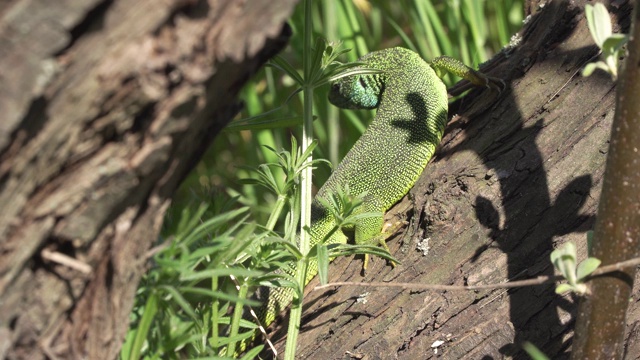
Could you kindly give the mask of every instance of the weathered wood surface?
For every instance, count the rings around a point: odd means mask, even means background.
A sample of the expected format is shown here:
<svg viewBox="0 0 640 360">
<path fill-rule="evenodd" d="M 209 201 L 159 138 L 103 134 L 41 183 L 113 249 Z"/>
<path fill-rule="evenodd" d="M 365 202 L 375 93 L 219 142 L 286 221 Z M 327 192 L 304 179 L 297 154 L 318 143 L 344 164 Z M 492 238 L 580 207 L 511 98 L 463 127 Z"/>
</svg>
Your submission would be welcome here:
<svg viewBox="0 0 640 360">
<path fill-rule="evenodd" d="M 133 297 L 150 248 L 156 238 L 170 197 L 187 172 L 194 166 L 210 142 L 239 109 L 236 96 L 242 85 L 265 61 L 283 47 L 288 37 L 284 24 L 297 1 L 187 0 L 19 0 L 0 3 L 0 210 L 0 358 L 19 359 L 67 358 L 107 359 L 116 357 L 128 326 Z"/>
<path fill-rule="evenodd" d="M 409 213 L 411 222 L 406 233 L 389 242 L 392 251 L 403 264 L 393 269 L 380 261 L 375 262 L 364 278 L 360 272 L 363 262 L 339 258 L 330 267 L 330 281 L 373 281 L 463 285 L 490 284 L 554 274 L 548 256 L 554 248 L 567 241 L 578 243 L 580 256 L 585 257 L 586 231 L 592 228 L 597 208 L 614 109 L 615 84 L 602 72 L 584 79 L 578 71 L 598 53 L 590 36 L 583 11 L 584 1 L 551 1 L 530 19 L 522 32 L 522 41 L 513 51 L 498 56 L 492 61 L 490 73 L 507 81 L 509 88 L 498 102 L 478 116 L 469 115 L 485 105 L 491 95 L 486 92 L 478 98 L 466 97 L 458 108 L 439 151 L 411 193 L 413 202 L 406 198 L 394 209 L 403 216 Z M 566 358 L 570 349 L 577 299 L 571 295 L 557 296 L 549 285 L 506 290 L 459 292 L 400 290 L 389 288 L 342 287 L 334 290 L 311 292 L 307 298 L 299 344 L 300 359 L 347 359 L 360 356 L 365 359 L 423 359 L 441 357 L 447 359 L 528 358 L 519 345 L 529 340 L 553 359 Z M 640 356 L 638 333 L 640 309 L 637 290 L 633 296 L 628 318 L 627 357 L 632 359 Z M 611 8 L 617 28 L 628 31 L 630 5 L 619 1 Z M 426 255 L 416 249 L 417 242 L 429 237 L 430 252 Z M 366 304 L 355 300 L 364 292 L 368 292 Z M 437 351 L 430 347 L 436 340 L 445 340 Z M 285 345 L 281 335 L 275 334 L 279 349 Z"/>
</svg>

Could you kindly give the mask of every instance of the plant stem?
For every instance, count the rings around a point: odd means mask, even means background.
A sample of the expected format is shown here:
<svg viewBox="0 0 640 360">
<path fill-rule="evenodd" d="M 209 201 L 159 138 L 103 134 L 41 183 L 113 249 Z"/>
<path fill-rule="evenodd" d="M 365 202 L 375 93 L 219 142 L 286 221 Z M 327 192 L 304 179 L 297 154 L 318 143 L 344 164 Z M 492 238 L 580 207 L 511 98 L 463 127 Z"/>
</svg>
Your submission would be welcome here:
<svg viewBox="0 0 640 360">
<path fill-rule="evenodd" d="M 284 195 L 278 195 L 278 197 L 276 201 L 274 209 L 271 214 L 267 222 L 266 227 L 269 230 L 273 230 L 278 219 L 283 209 L 287 199 L 288 198 Z M 294 151 L 296 150 L 291 150 Z"/>
<path fill-rule="evenodd" d="M 235 306 L 231 322 L 229 337 L 233 338 L 237 336 L 239 331 L 239 324 L 242 317 L 243 311 L 243 306 Z M 242 299 L 246 299 L 248 291 L 248 285 L 244 282 L 240 287 L 238 293 L 238 298 Z M 227 349 L 227 355 L 232 357 L 236 350 L 237 341 L 232 341 L 229 345 Z"/>
<path fill-rule="evenodd" d="M 344 286 L 363 287 L 374 287 L 391 288 L 428 290 L 439 291 L 467 291 L 486 290 L 516 288 L 528 286 L 534 286 L 555 284 L 559 281 L 566 280 L 562 275 L 543 275 L 535 278 L 488 284 L 470 285 L 463 286 L 455 285 L 426 284 L 422 283 L 384 282 L 334 282 L 314 287 L 312 291 L 323 290 L 332 287 Z M 640 258 L 636 257 L 631 259 L 604 266 L 598 268 L 584 280 L 591 280 L 605 274 L 616 273 L 640 265 Z"/>
<path fill-rule="evenodd" d="M 312 0 L 305 0 L 304 5 L 305 21 L 304 25 L 303 40 L 304 45 L 303 50 L 303 64 L 305 85 L 303 83 L 303 123 L 302 146 L 303 154 L 311 144 L 313 136 L 313 84 L 310 84 L 311 64 L 312 59 L 311 48 L 311 6 Z M 304 166 L 301 176 L 301 217 L 300 250 L 305 256 L 309 251 L 309 235 L 304 229 L 310 226 L 310 212 L 312 177 L 312 166 Z M 312 161 L 312 154 L 305 161 L 305 165 L 309 165 Z"/>
<path fill-rule="evenodd" d="M 211 336 L 209 342 L 216 353 L 218 350 L 219 333 L 217 324 L 219 323 L 219 298 L 213 298 L 211 306 Z M 211 291 L 217 291 L 219 282 L 218 276 L 214 276 L 212 278 Z"/>
<path fill-rule="evenodd" d="M 313 86 L 311 76 L 312 70 L 312 53 L 311 49 L 312 21 L 311 11 L 312 0 L 304 0 L 303 58 L 303 72 L 304 76 L 303 93 L 303 120 L 302 153 L 311 145 L 313 138 Z M 312 168 L 309 164 L 313 161 L 311 154 L 305 161 L 306 165 L 301 174 L 301 225 L 299 249 L 304 256 L 297 263 L 295 277 L 301 293 L 305 283 L 307 268 L 307 256 L 310 249 L 310 236 L 306 229 L 310 227 L 311 192 L 312 184 Z M 291 310 L 284 359 L 289 360 L 294 360 L 302 313 L 302 298 L 294 298 Z"/>
<path fill-rule="evenodd" d="M 339 113 L 338 107 L 332 105 L 327 102 L 327 106 L 328 148 L 328 155 L 329 160 L 334 167 L 338 165 L 339 157 L 340 132 L 338 119 Z M 327 38 L 332 41 L 338 38 L 337 31 L 337 24 L 335 15 L 336 13 L 336 1 L 324 1 L 323 3 L 325 18 L 324 28 L 325 28 Z"/>
<path fill-rule="evenodd" d="M 132 348 L 129 359 L 139 359 L 142 347 L 147 337 L 150 327 L 155 315 L 158 310 L 158 299 L 155 293 L 152 293 L 146 302 L 142 317 L 138 326 L 138 328 Z"/>
</svg>

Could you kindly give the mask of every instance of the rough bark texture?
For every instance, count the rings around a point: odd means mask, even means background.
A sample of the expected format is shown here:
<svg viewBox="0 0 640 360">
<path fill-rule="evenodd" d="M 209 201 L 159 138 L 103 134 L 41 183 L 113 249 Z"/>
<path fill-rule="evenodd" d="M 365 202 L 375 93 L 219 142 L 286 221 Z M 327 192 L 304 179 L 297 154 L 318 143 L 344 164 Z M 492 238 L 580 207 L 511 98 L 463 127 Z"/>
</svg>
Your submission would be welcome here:
<svg viewBox="0 0 640 360">
<path fill-rule="evenodd" d="M 412 191 L 395 209 L 403 217 L 408 210 L 411 220 L 406 233 L 389 242 L 392 251 L 403 264 L 394 269 L 380 261 L 375 262 L 364 278 L 360 273 L 362 262 L 339 258 L 330 267 L 330 281 L 376 281 L 466 285 L 489 284 L 553 274 L 549 253 L 560 244 L 570 240 L 578 244 L 581 258 L 586 255 L 586 231 L 592 228 L 599 198 L 615 102 L 615 84 L 602 72 L 584 79 L 578 72 L 598 51 L 590 37 L 583 11 L 585 1 L 558 1 L 550 2 L 532 17 L 522 30 L 522 42 L 511 51 L 499 55 L 492 61 L 490 73 L 507 81 L 509 88 L 498 102 L 485 111 L 474 116 L 491 98 L 487 91 L 480 97 L 469 96 L 456 104 L 455 114 L 438 153 Z M 448 359 L 528 358 L 520 346 L 525 340 L 531 342 L 553 359 L 567 358 L 570 350 L 577 299 L 571 295 L 557 296 L 552 285 L 505 290 L 465 292 L 415 291 L 380 288 L 341 287 L 331 291 L 311 292 L 307 298 L 299 346 L 300 358 L 317 359 L 362 358 L 371 359 L 420 359 L 441 357 Z M 637 289 L 632 295 L 626 338 L 627 358 L 637 358 L 640 353 L 638 333 L 640 314 Z M 610 6 L 617 31 L 628 31 L 630 7 L 624 0 Z M 416 249 L 417 242 L 429 238 L 430 251 L 425 255 Z M 367 291 L 367 303 L 355 300 Z M 431 347 L 436 340 L 445 341 L 436 349 Z M 285 343 L 276 332 L 279 348 Z"/>
<path fill-rule="evenodd" d="M 20 0 L 0 2 L 0 209 L 0 358 L 29 358 L 107 359 L 116 357 L 125 334 L 137 284 L 147 259 L 146 254 L 156 239 L 170 197 L 186 173 L 193 167 L 212 139 L 240 108 L 235 96 L 250 74 L 286 44 L 287 32 L 283 24 L 292 12 L 295 0 L 268 1 L 216 0 Z"/>
</svg>

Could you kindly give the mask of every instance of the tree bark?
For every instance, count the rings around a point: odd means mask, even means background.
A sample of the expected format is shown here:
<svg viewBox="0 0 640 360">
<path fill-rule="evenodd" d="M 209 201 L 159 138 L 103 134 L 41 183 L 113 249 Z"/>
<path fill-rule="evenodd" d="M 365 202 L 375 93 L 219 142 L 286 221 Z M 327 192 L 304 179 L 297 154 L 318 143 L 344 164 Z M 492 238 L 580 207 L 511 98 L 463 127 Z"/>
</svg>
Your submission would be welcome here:
<svg viewBox="0 0 640 360">
<path fill-rule="evenodd" d="M 389 242 L 392 252 L 403 263 L 394 269 L 381 261 L 375 262 L 364 277 L 360 273 L 362 262 L 344 258 L 333 261 L 330 270 L 330 281 L 368 282 L 373 281 L 463 285 L 499 283 L 555 273 L 549 257 L 552 250 L 568 240 L 576 243 L 582 260 L 586 255 L 586 232 L 593 227 L 601 186 L 615 104 L 615 84 L 603 72 L 584 79 L 579 72 L 586 63 L 595 60 L 598 50 L 590 36 L 583 10 L 586 1 L 552 1 L 529 19 L 521 33 L 521 43 L 495 57 L 483 71 L 505 80 L 509 87 L 494 104 L 490 91 L 474 92 L 451 106 L 453 117 L 437 154 L 410 194 L 390 212 L 411 217 L 407 231 Z M 553 359 L 567 358 L 570 351 L 577 304 L 576 295 L 555 295 L 553 285 L 486 291 L 424 291 L 383 288 L 340 287 L 329 291 L 310 292 L 316 280 L 307 289 L 306 307 L 298 346 L 300 358 L 313 359 L 365 358 L 370 359 L 420 359 L 440 357 L 451 359 L 529 358 L 520 346 L 526 341 L 531 342 Z M 625 342 L 628 359 L 639 357 L 640 305 L 635 301 L 640 295 L 636 289 L 631 298 Z M 622 0 L 610 5 L 616 32 L 628 32 L 630 5 Z M 278 347 L 285 345 L 280 332 L 273 335 Z M 418 241 L 424 247 L 430 246 L 428 253 L 416 249 Z M 366 302 L 355 301 L 367 293 Z M 431 347 L 437 340 L 444 341 L 440 346 Z"/>
<path fill-rule="evenodd" d="M 215 136 L 241 108 L 235 97 L 247 78 L 287 43 L 288 29 L 284 25 L 296 1 L 186 0 L 81 0 L 56 1 L 20 0 L 0 3 L 0 145 L 0 358 L 19 359 L 70 358 L 105 359 L 116 358 L 125 334 L 136 288 L 173 192 Z"/>
</svg>

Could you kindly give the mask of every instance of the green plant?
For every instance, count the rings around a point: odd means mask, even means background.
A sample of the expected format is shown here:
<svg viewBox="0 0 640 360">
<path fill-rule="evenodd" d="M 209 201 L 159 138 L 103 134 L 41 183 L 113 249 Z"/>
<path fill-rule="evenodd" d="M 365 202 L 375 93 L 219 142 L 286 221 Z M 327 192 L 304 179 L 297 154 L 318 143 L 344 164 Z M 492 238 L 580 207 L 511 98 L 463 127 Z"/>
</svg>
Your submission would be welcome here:
<svg viewBox="0 0 640 360">
<path fill-rule="evenodd" d="M 210 217 L 206 220 L 201 220 L 207 216 L 208 205 L 201 205 L 196 208 L 186 207 L 175 225 L 171 230 L 175 235 L 158 248 L 153 258 L 153 265 L 141 281 L 132 315 L 132 325 L 121 352 L 122 359 L 157 358 L 179 358 L 180 352 L 196 355 L 216 353 L 219 347 L 233 341 L 233 336 L 227 338 L 221 337 L 213 324 L 230 323 L 230 319 L 222 315 L 230 303 L 243 304 L 258 304 L 224 290 L 220 283 L 230 275 L 241 277 L 262 275 L 262 271 L 250 270 L 239 267 L 227 267 L 226 264 L 233 264 L 238 255 L 266 236 L 266 232 L 255 231 L 255 226 L 246 223 L 248 209 L 243 207 Z"/>
<path fill-rule="evenodd" d="M 497 0 L 480 4 L 475 0 L 464 0 L 462 8 L 454 1 L 378 1 L 364 2 L 348 0 L 308 1 L 297 8 L 290 21 L 294 33 L 290 48 L 272 61 L 241 93 L 247 107 L 215 142 L 202 161 L 184 183 L 176 197 L 166 219 L 162 239 L 138 291 L 130 328 L 121 358 L 199 358 L 237 355 L 239 344 L 253 336 L 258 325 L 244 319 L 242 306 L 257 304 L 248 299 L 254 286 L 290 287 L 299 295 L 295 305 L 300 305 L 304 268 L 310 259 L 317 258 L 321 280 L 325 283 L 329 260 L 335 256 L 363 253 L 375 254 L 394 261 L 387 252 L 377 246 L 359 247 L 352 245 L 296 245 L 301 214 L 311 201 L 309 172 L 313 167 L 316 184 L 322 184 L 331 171 L 318 160 L 304 161 L 312 154 L 336 164 L 365 129 L 372 111 L 341 111 L 327 103 L 327 83 L 345 74 L 354 64 L 344 64 L 338 60 L 351 63 L 360 56 L 382 47 L 401 45 L 416 49 L 427 59 L 444 54 L 464 59 L 469 65 L 481 62 L 506 43 L 522 19 L 522 0 Z M 354 220 L 355 213 L 359 200 L 344 189 L 332 198 L 344 227 Z M 293 358 L 301 306 L 294 306 L 286 357 Z M 291 262 L 298 262 L 299 273 L 293 276 L 275 269 L 286 269 Z M 247 359 L 255 357 L 265 346 L 261 345 L 243 355 Z M 320 40 L 312 42 L 314 38 L 341 39 L 343 47 Z M 302 186 L 299 175 L 306 173 L 306 185 Z M 302 188 L 306 189 L 302 208 L 300 202 Z M 237 278 L 238 290 L 227 274 Z"/>
<path fill-rule="evenodd" d="M 534 345 L 533 344 L 529 342 L 525 342 L 524 344 L 523 342 L 523 348 L 527 353 L 533 360 L 549 360 L 549 358 L 540 350 Z"/>
<path fill-rule="evenodd" d="M 614 81 L 617 79 L 619 54 L 623 46 L 628 42 L 628 36 L 623 34 L 616 34 L 612 33 L 612 26 L 610 16 L 605 6 L 601 3 L 595 3 L 594 5 L 586 4 L 585 11 L 588 26 L 592 36 L 596 44 L 601 50 L 601 56 L 603 60 L 586 64 L 582 72 L 582 76 L 589 76 L 597 69 L 603 70 L 610 74 Z"/>
<path fill-rule="evenodd" d="M 575 244 L 571 242 L 567 242 L 563 247 L 555 250 L 550 255 L 551 261 L 556 269 L 560 272 L 568 282 L 561 284 L 556 287 L 556 293 L 561 294 L 567 291 L 571 291 L 581 295 L 587 294 L 587 287 L 584 281 L 587 277 L 597 269 L 601 261 L 592 257 L 586 259 L 576 266 L 577 262 L 577 252 Z"/>
</svg>

